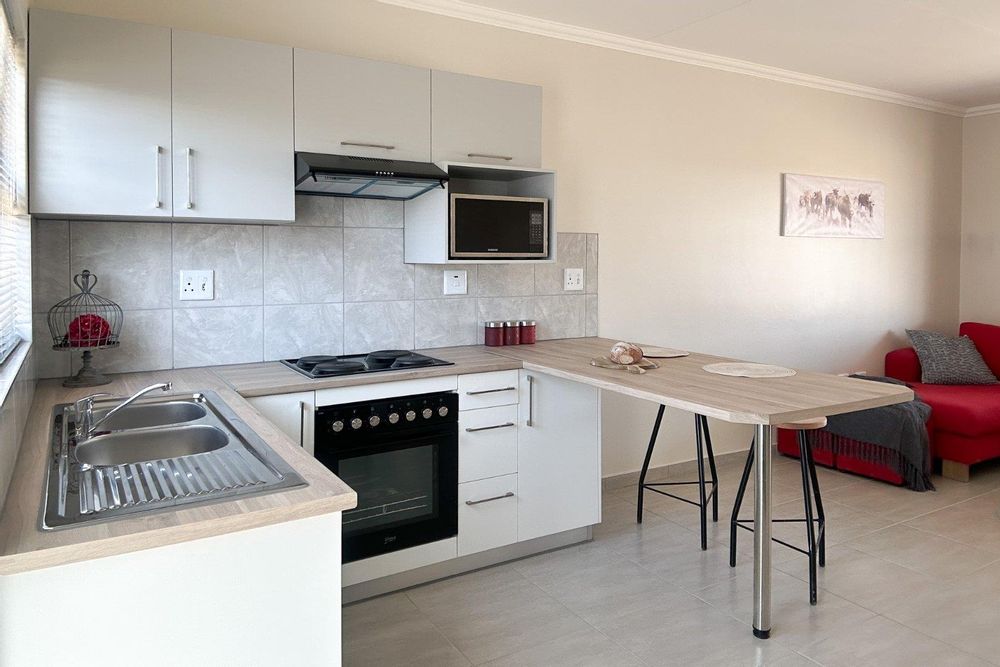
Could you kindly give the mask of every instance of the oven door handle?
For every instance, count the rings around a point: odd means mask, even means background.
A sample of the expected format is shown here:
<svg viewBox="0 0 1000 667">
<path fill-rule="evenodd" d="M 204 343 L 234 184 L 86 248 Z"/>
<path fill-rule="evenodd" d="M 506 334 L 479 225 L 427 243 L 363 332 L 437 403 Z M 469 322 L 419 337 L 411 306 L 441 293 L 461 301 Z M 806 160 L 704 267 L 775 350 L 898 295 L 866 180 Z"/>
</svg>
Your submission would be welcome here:
<svg viewBox="0 0 1000 667">
<path fill-rule="evenodd" d="M 496 496 L 478 500 L 469 500 L 465 501 L 466 506 L 471 506 L 503 499 L 510 498 L 515 496 L 514 492 L 509 491 L 501 495 Z"/>
<path fill-rule="evenodd" d="M 467 391 L 465 395 L 471 396 L 510 391 L 515 391 L 516 387 L 512 386 L 507 387 L 493 389 L 472 391 Z"/>
<path fill-rule="evenodd" d="M 496 425 L 481 427 L 469 427 L 465 428 L 465 431 L 470 433 L 504 428 L 517 426 L 512 422 L 507 422 L 505 423 Z"/>
</svg>

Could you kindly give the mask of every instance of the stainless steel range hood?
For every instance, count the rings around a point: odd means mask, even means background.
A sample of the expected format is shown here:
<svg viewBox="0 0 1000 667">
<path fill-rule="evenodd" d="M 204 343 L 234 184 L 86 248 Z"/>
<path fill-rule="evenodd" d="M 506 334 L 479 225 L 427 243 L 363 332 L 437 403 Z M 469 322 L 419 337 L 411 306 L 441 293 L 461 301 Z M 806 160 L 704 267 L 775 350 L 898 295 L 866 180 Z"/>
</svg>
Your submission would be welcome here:
<svg viewBox="0 0 1000 667">
<path fill-rule="evenodd" d="M 434 188 L 443 187 L 448 178 L 447 173 L 431 163 L 362 157 L 298 152 L 296 156 L 296 192 L 304 194 L 398 200 L 410 200 Z"/>
</svg>

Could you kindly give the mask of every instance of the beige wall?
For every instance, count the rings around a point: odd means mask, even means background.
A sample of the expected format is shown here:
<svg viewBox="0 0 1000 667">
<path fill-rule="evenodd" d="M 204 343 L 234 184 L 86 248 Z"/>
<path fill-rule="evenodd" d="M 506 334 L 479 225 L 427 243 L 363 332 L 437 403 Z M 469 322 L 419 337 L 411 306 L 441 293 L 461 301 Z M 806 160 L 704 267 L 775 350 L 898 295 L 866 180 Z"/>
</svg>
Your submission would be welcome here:
<svg viewBox="0 0 1000 667">
<path fill-rule="evenodd" d="M 601 233 L 600 334 L 835 372 L 863 369 L 881 373 L 881 354 L 900 342 L 904 326 L 955 328 L 958 319 L 962 119 L 877 102 L 483 26 L 360 0 L 230 1 L 173 0 L 36 0 L 36 6 L 99 14 L 543 85 L 544 89 L 543 162 L 558 171 L 561 230 Z M 879 179 L 887 185 L 887 232 L 885 240 L 792 239 L 779 237 L 780 180 L 782 171 Z M 605 475 L 638 468 L 654 407 L 607 395 L 605 402 Z M 692 458 L 690 417 L 668 416 L 669 444 L 659 450 L 655 464 Z M 718 427 L 718 450 L 745 448 L 747 430 Z"/>
<path fill-rule="evenodd" d="M 996 289 L 1000 281 L 1000 186 L 1000 114 L 965 119 L 963 138 L 963 170 L 961 288 L 961 303 L 960 314 L 963 321 L 979 321 L 1000 323 L 1000 301 Z"/>
</svg>

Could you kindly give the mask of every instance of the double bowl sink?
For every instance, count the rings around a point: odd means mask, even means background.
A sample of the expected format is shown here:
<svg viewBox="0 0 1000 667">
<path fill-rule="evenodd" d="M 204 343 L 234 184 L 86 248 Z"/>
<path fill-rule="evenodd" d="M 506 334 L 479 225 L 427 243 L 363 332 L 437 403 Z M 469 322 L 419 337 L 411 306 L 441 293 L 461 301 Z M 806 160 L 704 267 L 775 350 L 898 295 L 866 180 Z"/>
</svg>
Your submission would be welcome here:
<svg viewBox="0 0 1000 667">
<path fill-rule="evenodd" d="M 305 481 L 212 391 L 202 392 L 136 401 L 102 420 L 119 401 L 94 401 L 92 423 L 99 424 L 98 431 L 88 438 L 78 438 L 75 409 L 72 404 L 57 405 L 53 412 L 52 444 L 42 528 L 50 529 L 184 505 L 207 502 L 305 485 Z"/>
</svg>

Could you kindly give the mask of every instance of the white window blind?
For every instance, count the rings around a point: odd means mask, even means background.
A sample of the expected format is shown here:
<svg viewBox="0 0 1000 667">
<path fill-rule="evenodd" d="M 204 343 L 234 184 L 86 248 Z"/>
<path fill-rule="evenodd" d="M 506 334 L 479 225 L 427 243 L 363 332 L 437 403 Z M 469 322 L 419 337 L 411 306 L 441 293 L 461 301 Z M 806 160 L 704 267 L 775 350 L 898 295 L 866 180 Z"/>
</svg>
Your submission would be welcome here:
<svg viewBox="0 0 1000 667">
<path fill-rule="evenodd" d="M 25 98 L 24 94 L 25 80 L 21 45 L 11 32 L 5 12 L 0 12 L 0 126 L 0 362 L 4 361 L 22 339 L 27 339 L 30 321 L 30 222 L 26 215 L 21 189 L 24 179 Z"/>
</svg>

